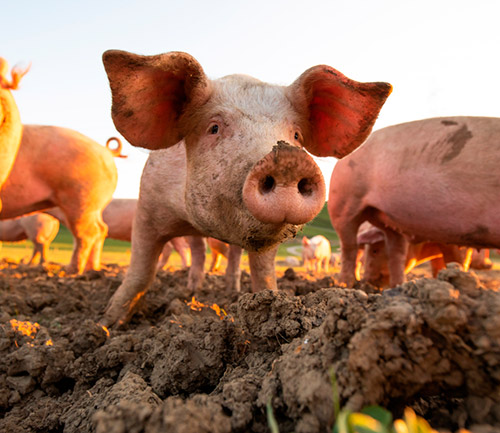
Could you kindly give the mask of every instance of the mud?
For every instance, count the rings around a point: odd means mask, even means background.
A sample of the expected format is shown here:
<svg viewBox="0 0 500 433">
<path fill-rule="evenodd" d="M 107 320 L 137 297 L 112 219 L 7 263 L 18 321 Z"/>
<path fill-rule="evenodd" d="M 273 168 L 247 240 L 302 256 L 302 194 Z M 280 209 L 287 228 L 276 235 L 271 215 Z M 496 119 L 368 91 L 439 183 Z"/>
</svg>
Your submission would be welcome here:
<svg viewBox="0 0 500 433">
<path fill-rule="evenodd" d="M 119 285 L 127 269 L 113 264 L 76 278 L 65 276 L 61 267 L 54 264 L 34 268 L 2 260 L 0 264 L 0 432 L 96 432 L 100 433 L 219 432 L 269 432 L 264 408 L 270 399 L 281 432 L 326 432 L 334 421 L 329 369 L 336 371 L 341 405 L 357 410 L 368 404 L 383 405 L 399 417 L 408 405 L 442 431 L 456 431 L 464 426 L 477 433 L 500 430 L 500 271 L 465 273 L 452 267 L 441 272 L 436 280 L 413 274 L 414 280 L 384 292 L 362 283 L 355 290 L 336 287 L 334 275 L 318 279 L 288 269 L 278 282 L 279 291 L 251 294 L 249 274 L 242 273 L 242 294 L 226 291 L 223 276 L 209 275 L 201 291 L 195 294 L 198 307 L 186 289 L 187 271 L 160 272 L 151 291 L 143 298 L 141 311 L 124 329 L 107 331 L 97 324 L 109 298 Z M 35 333 L 28 337 L 12 327 L 11 320 L 40 324 Z"/>
</svg>

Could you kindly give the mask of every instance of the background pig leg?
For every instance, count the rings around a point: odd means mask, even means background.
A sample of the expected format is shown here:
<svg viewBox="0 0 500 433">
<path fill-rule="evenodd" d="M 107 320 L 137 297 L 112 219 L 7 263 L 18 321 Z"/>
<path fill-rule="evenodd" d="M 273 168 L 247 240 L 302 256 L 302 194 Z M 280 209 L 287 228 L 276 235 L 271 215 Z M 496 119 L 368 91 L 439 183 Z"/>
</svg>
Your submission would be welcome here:
<svg viewBox="0 0 500 433">
<path fill-rule="evenodd" d="M 443 256 L 439 257 L 438 257 L 431 259 L 430 264 L 431 264 L 432 274 L 433 277 L 436 278 L 438 273 L 440 270 L 445 268 L 446 266 Z"/>
<path fill-rule="evenodd" d="M 360 223 L 354 219 L 343 225 L 338 224 L 336 228 L 341 244 L 341 270 L 339 278 L 341 284 L 344 284 L 348 287 L 353 287 L 356 280 L 356 262 L 358 251 L 357 234 Z"/>
<path fill-rule="evenodd" d="M 173 250 L 173 246 L 171 242 L 170 241 L 166 243 L 165 243 L 160 256 L 157 267 L 157 270 L 160 270 L 164 268 L 168 262 L 170 256 Z"/>
<path fill-rule="evenodd" d="M 242 252 L 243 251 L 241 247 L 234 245 L 230 245 L 229 248 L 228 261 L 225 275 L 226 287 L 232 290 L 239 292 L 241 287 L 241 269 L 240 265 Z"/>
<path fill-rule="evenodd" d="M 212 249 L 211 254 L 212 260 L 209 268 L 209 272 L 215 272 L 219 270 L 222 258 L 222 254 Z"/>
<path fill-rule="evenodd" d="M 390 287 L 394 287 L 401 284 L 405 281 L 405 276 L 404 272 L 405 268 L 409 243 L 404 236 L 390 229 L 384 229 L 385 234 L 390 278 Z"/>
<path fill-rule="evenodd" d="M 107 225 L 103 222 L 101 213 L 99 210 L 95 215 L 94 227 L 97 227 L 97 232 L 95 235 L 94 242 L 92 245 L 85 269 L 86 270 L 100 270 L 101 258 L 104 242 L 106 238 L 108 230 Z"/>
<path fill-rule="evenodd" d="M 196 236 L 190 236 L 187 238 L 189 243 L 191 251 L 191 265 L 188 276 L 188 289 L 194 292 L 200 288 L 203 282 L 205 274 L 204 270 L 206 251 L 206 243 L 204 237 Z"/>
<path fill-rule="evenodd" d="M 191 253 L 189 248 L 186 243 L 186 240 L 182 237 L 176 237 L 172 238 L 170 242 L 179 255 L 181 259 L 183 268 L 188 268 L 191 264 Z"/>
<path fill-rule="evenodd" d="M 82 273 L 86 267 L 88 261 L 92 252 L 91 264 L 98 267 L 93 269 L 99 269 L 97 262 L 100 258 L 100 253 L 95 250 L 102 246 L 106 233 L 106 227 L 99 215 L 99 210 L 94 212 L 78 215 L 67 214 L 66 216 L 68 221 L 69 227 L 74 237 L 74 247 L 72 257 L 68 269 L 68 273 Z"/>
<path fill-rule="evenodd" d="M 28 265 L 32 265 L 36 260 L 40 256 L 39 263 L 41 265 L 45 262 L 45 258 L 47 247 L 48 246 L 41 243 L 40 243 L 35 240 L 33 240 L 33 246 L 34 244 L 33 253 L 28 263 Z"/>
<path fill-rule="evenodd" d="M 279 246 L 277 245 L 263 252 L 248 252 L 252 288 L 252 292 L 257 292 L 263 290 L 277 290 L 277 286 L 275 270 L 275 257 Z"/>
</svg>

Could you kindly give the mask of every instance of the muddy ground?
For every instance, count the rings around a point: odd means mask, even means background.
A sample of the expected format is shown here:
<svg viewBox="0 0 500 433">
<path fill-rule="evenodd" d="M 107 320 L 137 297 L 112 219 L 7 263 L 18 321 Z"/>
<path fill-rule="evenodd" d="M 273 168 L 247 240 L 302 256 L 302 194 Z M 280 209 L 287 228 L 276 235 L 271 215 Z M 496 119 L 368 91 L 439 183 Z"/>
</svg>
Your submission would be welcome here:
<svg viewBox="0 0 500 433">
<path fill-rule="evenodd" d="M 437 429 L 455 431 L 464 426 L 475 432 L 500 431 L 500 271 L 466 273 L 454 268 L 442 271 L 437 280 L 419 277 L 397 288 L 381 292 L 362 284 L 356 290 L 336 287 L 334 275 L 318 279 L 289 270 L 279 279 L 279 291 L 251 294 L 248 274 L 242 274 L 242 294 L 225 291 L 222 275 L 209 275 L 195 300 L 208 306 L 191 309 L 191 295 L 186 289 L 187 271 L 160 272 L 151 291 L 143 298 L 142 309 L 124 329 L 107 332 L 97 324 L 108 299 L 120 284 L 126 268 L 115 265 L 74 278 L 67 277 L 57 264 L 34 268 L 4 260 L 0 262 L 0 432 L 97 432 L 101 433 L 218 432 L 269 432 L 264 409 L 270 398 L 281 432 L 326 432 L 334 420 L 329 368 L 335 368 L 342 405 L 357 410 L 368 404 L 383 405 L 400 417 L 404 406 L 411 406 Z M 40 324 L 35 333 L 26 337 L 12 327 L 11 319 Z M 213 303 L 225 309 L 218 315 Z"/>
</svg>

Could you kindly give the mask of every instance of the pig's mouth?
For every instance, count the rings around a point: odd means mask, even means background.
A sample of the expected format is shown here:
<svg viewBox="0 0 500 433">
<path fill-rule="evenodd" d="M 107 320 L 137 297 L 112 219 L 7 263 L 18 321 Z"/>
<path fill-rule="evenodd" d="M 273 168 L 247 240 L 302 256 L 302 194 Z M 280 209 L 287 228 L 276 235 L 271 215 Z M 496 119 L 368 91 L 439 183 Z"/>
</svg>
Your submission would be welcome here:
<svg viewBox="0 0 500 433">
<path fill-rule="evenodd" d="M 250 213 L 259 221 L 265 224 L 287 224 L 298 225 L 303 224 L 311 220 L 319 213 L 325 202 L 325 185 L 321 171 L 310 155 L 302 149 L 280 141 L 269 154 L 256 163 L 250 171 L 245 181 L 242 193 L 244 203 Z"/>
<path fill-rule="evenodd" d="M 298 225 L 287 224 L 275 226 L 273 225 L 268 225 L 263 229 L 262 225 L 259 230 L 249 230 L 247 234 L 242 241 L 242 247 L 248 251 L 257 252 L 265 251 L 267 249 L 277 244 L 296 237 L 297 233 L 303 228 L 303 225 Z"/>
</svg>

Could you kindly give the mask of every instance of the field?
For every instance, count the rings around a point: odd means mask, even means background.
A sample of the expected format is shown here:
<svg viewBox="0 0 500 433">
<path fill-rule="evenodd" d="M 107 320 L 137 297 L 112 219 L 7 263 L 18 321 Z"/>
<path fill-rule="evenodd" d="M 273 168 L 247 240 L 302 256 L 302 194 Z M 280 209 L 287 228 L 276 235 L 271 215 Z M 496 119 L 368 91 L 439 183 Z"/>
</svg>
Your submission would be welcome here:
<svg viewBox="0 0 500 433">
<path fill-rule="evenodd" d="M 288 249 L 292 247 L 301 245 L 301 240 L 303 235 L 310 237 L 321 234 L 329 239 L 334 250 L 338 245 L 338 238 L 331 225 L 327 211 L 326 205 L 318 216 L 310 223 L 306 225 L 302 233 L 299 234 L 296 239 L 280 246 L 278 253 L 277 262 L 278 270 L 284 270 L 280 264 L 288 255 L 293 255 Z M 69 263 L 73 246 L 73 239 L 71 234 L 65 226 L 61 225 L 59 233 L 51 245 L 47 257 L 47 261 L 61 264 L 65 264 Z M 117 264 L 123 266 L 128 265 L 130 261 L 130 243 L 112 239 L 106 239 L 102 257 L 102 263 Z M 0 249 L 0 259 L 3 258 L 26 263 L 30 259 L 33 247 L 31 241 L 27 240 L 22 242 L 10 243 L 3 243 Z M 170 257 L 168 265 L 173 269 L 179 269 L 181 266 L 181 261 L 179 255 L 174 251 Z M 245 252 L 242 259 L 242 268 L 248 271 L 248 260 Z M 210 263 L 207 255 L 207 268 Z"/>
<path fill-rule="evenodd" d="M 208 275 L 200 292 L 190 293 L 186 289 L 187 270 L 177 270 L 180 260 L 176 254 L 168 271 L 159 271 L 151 290 L 142 298 L 140 310 L 124 328 L 107 330 L 98 324 L 107 302 L 124 278 L 129 252 L 129 245 L 107 241 L 103 270 L 69 278 L 60 264 L 68 260 L 72 248 L 64 231 L 56 240 L 47 266 L 29 267 L 13 259 L 0 258 L 0 432 L 66 433 L 255 432 L 270 432 L 265 409 L 269 403 L 281 432 L 317 433 L 331 431 L 335 413 L 329 371 L 335 371 L 340 405 L 355 411 L 370 405 L 381 405 L 400 418 L 407 406 L 442 431 L 456 431 L 465 427 L 476 433 L 496 432 L 500 430 L 500 270 L 465 273 L 451 266 L 432 279 L 425 265 L 409 275 L 410 281 L 386 292 L 361 282 L 353 290 L 337 286 L 335 273 L 313 277 L 297 267 L 284 266 L 288 248 L 300 245 L 300 239 L 281 248 L 278 257 L 278 292 L 251 293 L 249 272 L 243 272 L 241 293 L 226 290 L 222 274 Z M 335 242 L 335 236 L 323 214 L 304 230 L 308 237 L 320 231 Z M 17 252 L 21 258 L 30 255 L 30 246 L 14 245 L 3 248 L 4 257 Z"/>
</svg>

